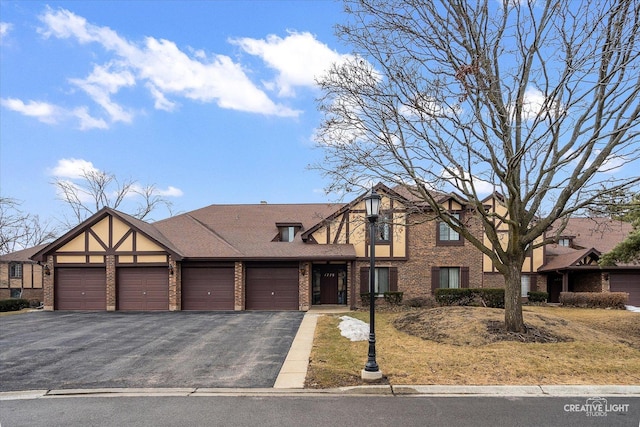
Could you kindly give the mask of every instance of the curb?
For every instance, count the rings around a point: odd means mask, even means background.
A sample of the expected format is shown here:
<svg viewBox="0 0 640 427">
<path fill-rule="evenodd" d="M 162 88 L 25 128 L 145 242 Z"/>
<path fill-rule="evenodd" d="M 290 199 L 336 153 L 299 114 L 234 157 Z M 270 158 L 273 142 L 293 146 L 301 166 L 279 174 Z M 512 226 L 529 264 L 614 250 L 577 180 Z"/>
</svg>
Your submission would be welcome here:
<svg viewBox="0 0 640 427">
<path fill-rule="evenodd" d="M 640 386 L 590 385 L 566 385 L 496 386 L 402 385 L 395 386 L 387 385 L 372 385 L 368 386 L 358 386 L 329 389 L 303 389 L 293 388 L 289 389 L 259 388 L 255 389 L 229 388 L 117 388 L 83 389 L 32 390 L 22 391 L 0 392 L 0 401 L 9 400 L 27 400 L 43 398 L 87 397 L 195 397 L 228 396 L 236 397 L 259 396 L 285 397 L 298 396 L 367 396 L 410 397 L 567 397 L 640 397 Z"/>
</svg>

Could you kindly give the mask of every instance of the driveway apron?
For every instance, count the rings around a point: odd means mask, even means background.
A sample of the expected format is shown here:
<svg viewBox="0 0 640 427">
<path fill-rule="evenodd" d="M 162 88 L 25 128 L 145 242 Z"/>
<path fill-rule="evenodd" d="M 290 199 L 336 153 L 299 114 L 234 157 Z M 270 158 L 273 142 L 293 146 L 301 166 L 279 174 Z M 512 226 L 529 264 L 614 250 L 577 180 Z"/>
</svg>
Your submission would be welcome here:
<svg viewBox="0 0 640 427">
<path fill-rule="evenodd" d="M 303 312 L 246 312 L 158 312 L 154 313 L 94 312 L 38 312 L 0 317 L 0 391 L 14 391 L 34 389 L 105 388 L 112 387 L 220 387 L 259 388 L 272 387 L 303 317 Z"/>
</svg>

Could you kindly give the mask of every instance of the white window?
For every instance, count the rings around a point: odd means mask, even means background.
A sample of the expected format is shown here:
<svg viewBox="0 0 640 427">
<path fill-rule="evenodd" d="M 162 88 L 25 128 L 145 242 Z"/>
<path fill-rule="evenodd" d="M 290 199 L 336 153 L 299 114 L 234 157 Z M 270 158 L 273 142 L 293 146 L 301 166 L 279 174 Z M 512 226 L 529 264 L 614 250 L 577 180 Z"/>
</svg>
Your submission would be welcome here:
<svg viewBox="0 0 640 427">
<path fill-rule="evenodd" d="M 286 242 L 293 242 L 295 235 L 295 227 L 291 226 L 287 226 L 289 227 L 282 227 L 281 230 L 281 241 Z"/>
<path fill-rule="evenodd" d="M 530 291 L 531 277 L 527 275 L 522 275 L 521 278 L 521 296 L 526 297 Z"/>
<path fill-rule="evenodd" d="M 440 221 L 439 224 L 439 241 L 459 241 L 460 237 L 459 233 L 452 229 L 446 222 Z M 452 213 L 451 216 L 457 219 L 461 218 L 458 213 Z"/>
<path fill-rule="evenodd" d="M 571 242 L 569 238 L 560 238 L 558 242 L 559 246 L 569 247 Z"/>
<path fill-rule="evenodd" d="M 375 268 L 375 293 L 378 295 L 386 293 L 384 292 L 389 292 L 389 268 Z"/>
<path fill-rule="evenodd" d="M 10 265 L 10 278 L 21 278 L 22 276 L 22 264 L 17 263 L 13 263 L 11 264 Z"/>
<path fill-rule="evenodd" d="M 376 228 L 376 242 L 387 242 L 390 240 L 391 228 L 391 214 L 387 212 L 388 213 L 383 213 L 379 216 Z"/>
<path fill-rule="evenodd" d="M 441 267 L 439 271 L 440 277 L 440 288 L 460 288 L 460 268 Z"/>
</svg>

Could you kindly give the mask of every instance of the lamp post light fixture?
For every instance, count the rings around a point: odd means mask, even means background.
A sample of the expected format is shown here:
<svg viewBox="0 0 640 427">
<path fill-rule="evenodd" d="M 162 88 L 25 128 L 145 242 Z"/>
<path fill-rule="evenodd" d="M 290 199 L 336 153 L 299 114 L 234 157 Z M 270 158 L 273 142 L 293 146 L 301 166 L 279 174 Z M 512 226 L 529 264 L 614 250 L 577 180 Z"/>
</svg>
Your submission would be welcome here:
<svg viewBox="0 0 640 427">
<path fill-rule="evenodd" d="M 368 359 L 363 370 L 361 372 L 361 378 L 366 381 L 374 381 L 382 378 L 382 374 L 376 361 L 375 336 L 375 250 L 376 224 L 379 214 L 381 200 L 381 196 L 372 188 L 370 193 L 364 199 L 366 210 L 366 216 L 370 225 L 370 258 L 369 281 L 370 322 L 370 326 L 368 354 Z"/>
</svg>

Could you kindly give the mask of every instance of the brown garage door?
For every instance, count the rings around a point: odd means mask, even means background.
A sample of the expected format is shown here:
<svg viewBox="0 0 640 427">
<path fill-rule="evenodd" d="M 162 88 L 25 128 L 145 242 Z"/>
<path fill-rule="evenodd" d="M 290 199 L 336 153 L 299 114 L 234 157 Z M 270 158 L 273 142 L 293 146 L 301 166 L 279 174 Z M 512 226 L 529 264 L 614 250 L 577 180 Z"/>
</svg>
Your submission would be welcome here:
<svg viewBox="0 0 640 427">
<path fill-rule="evenodd" d="M 163 310 L 168 310 L 168 300 L 169 296 L 168 287 L 168 280 L 169 273 L 166 267 L 133 267 L 129 268 L 119 268 L 117 271 L 117 306 L 118 310 L 150 311 Z"/>
<path fill-rule="evenodd" d="M 181 286 L 182 310 L 233 310 L 235 305 L 234 302 L 234 267 L 208 267 L 182 266 L 182 282 Z"/>
<path fill-rule="evenodd" d="M 299 310 L 298 285 L 298 267 L 247 267 L 246 272 L 246 310 Z"/>
<path fill-rule="evenodd" d="M 55 309 L 60 310 L 106 310 L 106 273 L 104 268 L 55 268 L 55 285 L 54 295 Z"/>
<path fill-rule="evenodd" d="M 625 292 L 629 293 L 629 299 L 628 304 L 636 306 L 640 306 L 640 274 L 628 272 L 617 272 L 615 273 L 611 273 L 610 278 L 610 290 L 613 292 Z"/>
</svg>

